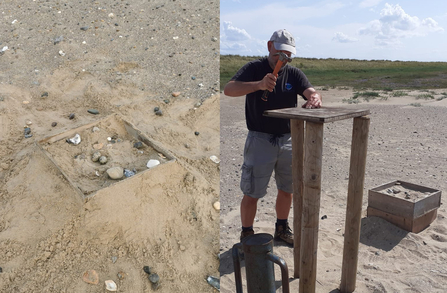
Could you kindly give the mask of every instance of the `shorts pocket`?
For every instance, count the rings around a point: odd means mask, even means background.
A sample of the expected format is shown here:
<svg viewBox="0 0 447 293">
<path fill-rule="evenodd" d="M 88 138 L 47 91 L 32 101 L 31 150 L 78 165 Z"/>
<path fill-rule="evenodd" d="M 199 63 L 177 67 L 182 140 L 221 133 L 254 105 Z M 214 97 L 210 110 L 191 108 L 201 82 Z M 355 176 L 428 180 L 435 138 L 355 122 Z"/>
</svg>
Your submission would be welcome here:
<svg viewBox="0 0 447 293">
<path fill-rule="evenodd" d="M 253 191 L 253 168 L 252 166 L 248 166 L 244 164 L 243 164 L 241 170 L 242 168 L 241 180 L 240 187 L 244 195 L 247 195 L 252 193 Z"/>
</svg>

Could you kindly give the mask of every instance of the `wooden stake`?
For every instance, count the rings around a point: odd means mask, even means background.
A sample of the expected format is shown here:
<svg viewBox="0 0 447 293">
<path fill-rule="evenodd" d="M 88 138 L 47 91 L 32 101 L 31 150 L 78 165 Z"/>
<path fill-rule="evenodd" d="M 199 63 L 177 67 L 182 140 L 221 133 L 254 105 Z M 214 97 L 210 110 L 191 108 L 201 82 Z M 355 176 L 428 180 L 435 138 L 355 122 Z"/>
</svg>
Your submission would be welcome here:
<svg viewBox="0 0 447 293">
<path fill-rule="evenodd" d="M 293 155 L 292 159 L 293 187 L 293 222 L 294 244 L 294 278 L 299 278 L 300 268 L 300 264 L 301 230 L 303 198 L 302 196 L 303 192 L 303 176 L 304 154 L 304 120 L 292 119 L 290 120 L 291 128 L 292 145 Z"/>
<path fill-rule="evenodd" d="M 300 257 L 301 261 L 300 268 L 300 275 L 299 292 L 304 293 L 311 293 L 315 292 L 316 280 L 317 259 L 318 239 L 319 214 L 320 206 L 321 182 L 322 153 L 323 141 L 323 123 L 306 122 L 304 151 L 305 155 L 304 161 L 303 190 L 303 207 L 302 220 L 301 249 Z"/>
<path fill-rule="evenodd" d="M 351 151 L 351 156 L 349 177 L 347 203 L 344 243 L 341 283 L 340 290 L 343 293 L 350 293 L 355 290 L 358 258 L 358 253 L 360 234 L 362 203 L 366 162 L 368 135 L 370 120 L 368 116 L 354 118 Z"/>
</svg>

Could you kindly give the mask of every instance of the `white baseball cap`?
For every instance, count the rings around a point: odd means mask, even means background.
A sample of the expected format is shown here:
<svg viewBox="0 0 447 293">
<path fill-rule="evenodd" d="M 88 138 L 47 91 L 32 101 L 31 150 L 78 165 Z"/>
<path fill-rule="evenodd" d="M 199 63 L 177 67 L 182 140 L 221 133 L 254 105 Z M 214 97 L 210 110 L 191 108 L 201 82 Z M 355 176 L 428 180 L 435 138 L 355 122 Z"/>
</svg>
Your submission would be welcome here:
<svg viewBox="0 0 447 293">
<path fill-rule="evenodd" d="M 284 29 L 282 29 L 274 32 L 270 39 L 273 43 L 276 50 L 282 50 L 291 52 L 292 54 L 296 54 L 295 44 L 295 40 L 291 33 Z"/>
</svg>

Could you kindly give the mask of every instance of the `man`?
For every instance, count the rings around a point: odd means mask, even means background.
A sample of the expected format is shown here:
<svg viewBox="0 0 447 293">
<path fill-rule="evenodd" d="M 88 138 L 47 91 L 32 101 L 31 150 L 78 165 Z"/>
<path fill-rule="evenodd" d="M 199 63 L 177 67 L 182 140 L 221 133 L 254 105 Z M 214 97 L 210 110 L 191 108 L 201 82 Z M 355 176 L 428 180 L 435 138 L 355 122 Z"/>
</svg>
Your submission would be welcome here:
<svg viewBox="0 0 447 293">
<path fill-rule="evenodd" d="M 279 58 L 277 53 L 282 52 L 289 57 L 296 53 L 294 37 L 287 30 L 279 30 L 274 32 L 267 44 L 269 53 L 268 57 L 250 62 L 240 69 L 224 88 L 224 94 L 228 96 L 241 96 L 246 95 L 245 112 L 247 126 L 249 131 L 245 145 L 241 181 L 241 189 L 244 195 L 241 204 L 241 219 L 242 225 L 241 240 L 247 236 L 254 234 L 253 225 L 256 213 L 258 199 L 265 196 L 268 184 L 274 169 L 278 192 L 276 202 L 277 221 L 275 225 L 275 239 L 280 239 L 293 246 L 293 235 L 288 223 L 288 217 L 292 202 L 292 152 L 289 120 L 262 116 L 265 110 L 295 107 L 297 106 L 297 95 L 301 95 L 306 101 L 302 107 L 311 109 L 321 107 L 322 103 L 321 96 L 312 86 L 302 71 L 288 64 L 283 65 L 276 77 L 272 73 Z M 264 90 L 269 90 L 267 101 L 261 99 Z"/>
</svg>

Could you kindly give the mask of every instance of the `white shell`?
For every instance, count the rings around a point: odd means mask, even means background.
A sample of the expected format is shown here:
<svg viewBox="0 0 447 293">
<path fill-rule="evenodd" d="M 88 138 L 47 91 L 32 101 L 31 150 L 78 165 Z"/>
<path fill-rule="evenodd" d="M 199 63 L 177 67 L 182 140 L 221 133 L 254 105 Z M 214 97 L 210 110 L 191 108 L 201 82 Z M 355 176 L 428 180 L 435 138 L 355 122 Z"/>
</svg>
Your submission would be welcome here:
<svg viewBox="0 0 447 293">
<path fill-rule="evenodd" d="M 152 168 L 160 164 L 160 161 L 152 159 L 150 159 L 147 164 L 147 168 Z"/>
<path fill-rule="evenodd" d="M 215 163 L 218 164 L 220 161 L 217 156 L 213 155 L 211 157 L 210 155 L 210 159 Z"/>
<path fill-rule="evenodd" d="M 69 139 L 70 142 L 76 145 L 77 145 L 81 142 L 81 138 L 79 134 L 76 134 L 74 137 Z"/>
<path fill-rule="evenodd" d="M 107 280 L 105 281 L 106 289 L 109 291 L 117 291 L 117 287 L 116 283 L 112 280 Z"/>
</svg>

